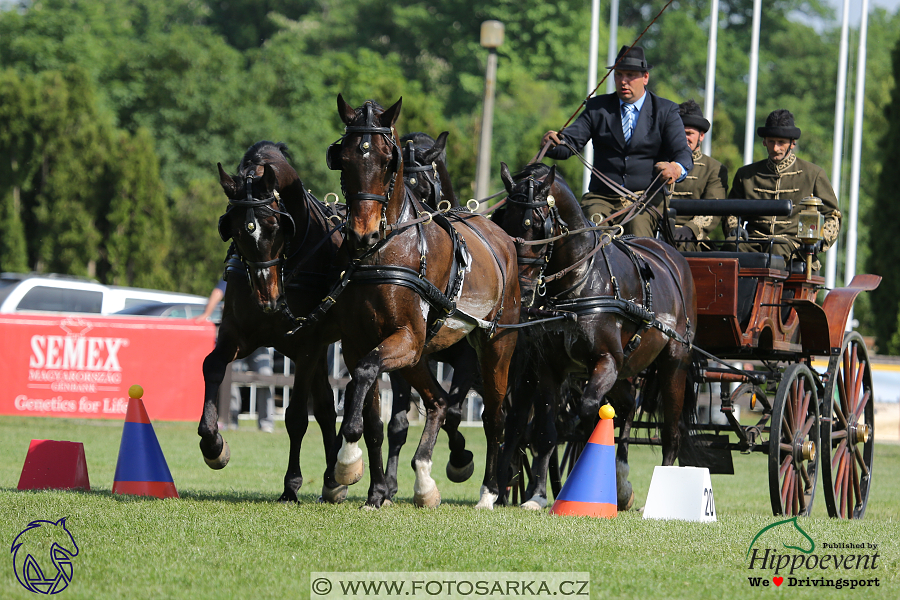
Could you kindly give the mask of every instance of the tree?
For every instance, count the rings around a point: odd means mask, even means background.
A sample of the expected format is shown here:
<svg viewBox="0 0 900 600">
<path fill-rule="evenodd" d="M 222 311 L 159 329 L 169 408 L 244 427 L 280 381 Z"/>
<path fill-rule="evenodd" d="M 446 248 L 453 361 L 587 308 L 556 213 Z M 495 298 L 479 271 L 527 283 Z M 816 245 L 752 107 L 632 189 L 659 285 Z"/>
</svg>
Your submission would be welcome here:
<svg viewBox="0 0 900 600">
<path fill-rule="evenodd" d="M 871 303 L 878 346 L 894 353 L 900 353 L 900 341 L 894 336 L 898 326 L 898 299 L 900 295 L 900 250 L 891 227 L 884 228 L 885 224 L 900 222 L 900 209 L 894 195 L 900 187 L 900 171 L 896 168 L 887 168 L 882 170 L 878 183 L 878 191 L 871 210 L 865 218 L 873 234 L 870 239 L 871 249 L 867 263 L 867 270 L 883 277 L 878 289 L 871 293 Z M 896 165 L 900 159 L 900 86 L 896 84 L 890 94 L 890 101 L 884 112 L 887 126 L 881 139 L 881 153 L 885 165 Z M 900 39 L 894 45 L 892 56 L 894 82 L 900 82 Z"/>
</svg>

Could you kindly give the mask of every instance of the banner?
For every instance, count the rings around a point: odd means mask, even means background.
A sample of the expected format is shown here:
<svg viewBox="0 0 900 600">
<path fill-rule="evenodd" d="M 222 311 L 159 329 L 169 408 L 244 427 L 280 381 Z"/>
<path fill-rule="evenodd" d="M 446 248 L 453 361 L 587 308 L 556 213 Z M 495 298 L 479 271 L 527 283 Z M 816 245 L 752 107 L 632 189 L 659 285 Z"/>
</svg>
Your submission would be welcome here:
<svg viewBox="0 0 900 600">
<path fill-rule="evenodd" d="M 43 315 L 1 314 L 0 319 L 0 414 L 5 415 L 122 419 L 126 413 L 129 387 L 136 383 L 144 388 L 143 401 L 152 420 L 198 421 L 202 411 L 204 389 L 202 362 L 215 345 L 215 328 L 213 324 L 180 319 L 145 317 L 112 317 L 89 315 Z"/>
</svg>

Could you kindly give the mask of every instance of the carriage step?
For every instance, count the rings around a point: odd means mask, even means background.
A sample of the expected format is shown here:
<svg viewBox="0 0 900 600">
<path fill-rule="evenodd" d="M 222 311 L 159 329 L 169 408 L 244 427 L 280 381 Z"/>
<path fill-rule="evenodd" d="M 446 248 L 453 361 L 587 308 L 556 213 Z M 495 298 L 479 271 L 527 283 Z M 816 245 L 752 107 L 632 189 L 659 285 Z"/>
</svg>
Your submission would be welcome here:
<svg viewBox="0 0 900 600">
<path fill-rule="evenodd" d="M 729 435 L 705 434 L 694 434 L 683 438 L 678 457 L 680 466 L 706 467 L 711 474 L 734 474 L 734 469 L 731 451 L 728 449 Z"/>
</svg>

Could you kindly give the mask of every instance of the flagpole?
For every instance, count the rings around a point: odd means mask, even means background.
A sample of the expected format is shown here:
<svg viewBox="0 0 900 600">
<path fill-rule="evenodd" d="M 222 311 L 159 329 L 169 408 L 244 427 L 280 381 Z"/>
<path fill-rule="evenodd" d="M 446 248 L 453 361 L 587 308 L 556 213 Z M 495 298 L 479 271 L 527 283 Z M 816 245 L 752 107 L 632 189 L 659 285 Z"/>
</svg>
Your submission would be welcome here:
<svg viewBox="0 0 900 600">
<path fill-rule="evenodd" d="M 833 144 L 832 171 L 831 182 L 840 205 L 843 150 L 843 138 L 845 119 L 846 79 L 847 79 L 849 23 L 849 0 L 843 0 L 842 20 L 839 57 Z M 826 288 L 834 289 L 837 276 L 838 250 L 839 239 L 836 240 L 826 253 Z"/>
<path fill-rule="evenodd" d="M 863 0 L 861 9 L 860 32 L 857 67 L 857 73 L 851 168 L 849 226 L 848 230 L 845 272 L 845 285 L 849 285 L 856 272 L 857 228 L 861 157 L 863 126 L 863 117 L 865 105 L 865 90 L 867 43 L 868 0 Z M 853 313 L 852 308 L 846 324 L 849 330 L 853 327 Z"/>
<path fill-rule="evenodd" d="M 711 5 L 710 25 L 706 81 L 706 92 L 704 104 L 704 115 L 711 124 L 714 123 L 713 115 L 714 111 L 715 80 L 717 57 L 717 38 L 718 24 L 719 0 L 712 0 Z M 711 155 L 712 133 L 704 137 L 702 144 L 702 152 L 707 155 Z"/>
<path fill-rule="evenodd" d="M 744 164 L 749 164 L 753 162 L 753 151 L 755 138 L 754 133 L 757 89 L 758 67 L 761 7 L 761 0 L 754 0 L 753 7 L 751 50 L 747 104 L 747 119 L 745 127 Z"/>
<path fill-rule="evenodd" d="M 600 0 L 592 0 L 591 26 L 587 94 L 589 95 L 597 88 L 598 66 L 599 38 Z M 593 146 L 590 139 L 585 146 L 583 153 L 586 160 L 587 164 L 593 164 Z M 583 192 L 586 193 L 589 188 L 591 172 L 586 165 L 583 172 Z"/>
</svg>

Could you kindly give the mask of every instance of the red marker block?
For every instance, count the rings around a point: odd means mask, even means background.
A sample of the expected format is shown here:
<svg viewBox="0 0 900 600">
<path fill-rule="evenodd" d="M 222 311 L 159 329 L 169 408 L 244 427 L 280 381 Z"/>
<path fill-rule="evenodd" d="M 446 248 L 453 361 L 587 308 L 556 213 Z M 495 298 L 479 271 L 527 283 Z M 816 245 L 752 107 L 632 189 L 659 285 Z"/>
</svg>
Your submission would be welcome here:
<svg viewBox="0 0 900 600">
<path fill-rule="evenodd" d="M 30 444 L 17 488 L 18 490 L 39 489 L 79 489 L 90 490 L 89 480 L 83 444 L 79 442 L 44 440 L 31 440 Z"/>
</svg>

